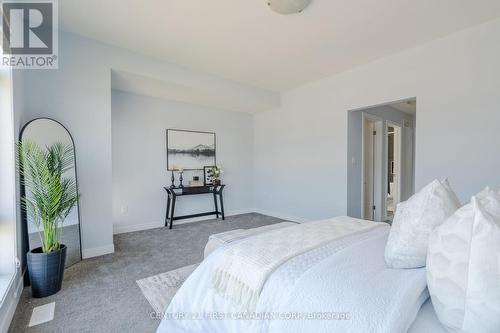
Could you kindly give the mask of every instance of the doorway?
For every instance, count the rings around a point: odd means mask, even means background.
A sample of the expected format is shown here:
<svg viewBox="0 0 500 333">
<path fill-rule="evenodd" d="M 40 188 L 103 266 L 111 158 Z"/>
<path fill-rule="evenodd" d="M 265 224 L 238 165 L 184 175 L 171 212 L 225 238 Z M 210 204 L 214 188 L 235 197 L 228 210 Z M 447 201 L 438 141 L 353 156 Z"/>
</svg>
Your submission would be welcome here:
<svg viewBox="0 0 500 333">
<path fill-rule="evenodd" d="M 391 122 L 387 122 L 387 136 L 386 140 L 387 144 L 387 158 L 386 169 L 387 173 L 386 182 L 386 190 L 385 221 L 391 222 L 393 219 L 397 204 L 400 202 L 401 184 L 401 126 Z"/>
<path fill-rule="evenodd" d="M 414 192 L 414 165 L 415 157 L 414 153 L 416 121 L 416 98 L 370 107 L 349 111 L 348 118 L 348 152 L 347 211 L 349 216 L 376 221 L 391 222 L 397 209 L 397 204 L 408 199 Z"/>
</svg>

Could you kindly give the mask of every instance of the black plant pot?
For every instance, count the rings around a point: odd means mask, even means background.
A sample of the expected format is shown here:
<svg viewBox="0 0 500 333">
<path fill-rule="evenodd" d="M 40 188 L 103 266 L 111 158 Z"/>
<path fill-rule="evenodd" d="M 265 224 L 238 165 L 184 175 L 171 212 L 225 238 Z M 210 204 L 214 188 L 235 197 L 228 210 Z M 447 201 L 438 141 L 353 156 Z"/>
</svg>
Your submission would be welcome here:
<svg viewBox="0 0 500 333">
<path fill-rule="evenodd" d="M 43 298 L 55 294 L 61 289 L 64 272 L 67 246 L 61 244 L 60 249 L 57 251 L 49 253 L 43 253 L 41 247 L 31 250 L 27 255 L 27 262 L 30 281 L 32 289 L 32 296 L 36 298 Z"/>
</svg>

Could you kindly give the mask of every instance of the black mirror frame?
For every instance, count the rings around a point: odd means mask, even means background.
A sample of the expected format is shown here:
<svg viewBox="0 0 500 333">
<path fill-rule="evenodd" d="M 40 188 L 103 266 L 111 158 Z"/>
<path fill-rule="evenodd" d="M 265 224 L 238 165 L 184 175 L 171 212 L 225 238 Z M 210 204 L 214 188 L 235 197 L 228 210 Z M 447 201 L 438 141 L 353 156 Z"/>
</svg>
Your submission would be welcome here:
<svg viewBox="0 0 500 333">
<path fill-rule="evenodd" d="M 28 219 L 26 210 L 21 207 L 21 219 L 22 223 L 21 227 L 22 239 L 23 244 L 21 246 L 23 250 L 21 261 L 21 269 L 24 276 L 24 284 L 25 286 L 30 284 L 29 279 L 29 273 L 27 270 L 27 262 L 26 255 L 30 250 L 28 230 Z M 75 181 L 77 193 L 79 193 L 76 151 L 76 147 L 75 142 L 69 130 L 60 122 L 54 119 L 46 117 L 39 117 L 31 120 L 24 124 L 20 131 L 19 135 L 18 142 L 22 142 L 22 137 L 25 130 L 30 124 L 38 120 L 50 120 L 60 125 L 68 134 L 71 140 L 73 146 L 74 158 Z M 77 200 L 78 213 L 80 252 L 81 261 L 83 260 L 82 241 L 81 224 L 80 203 L 80 199 Z M 25 187 L 23 184 L 23 176 L 19 174 L 20 180 L 19 184 L 20 188 L 20 197 L 23 197 L 26 193 Z"/>
</svg>

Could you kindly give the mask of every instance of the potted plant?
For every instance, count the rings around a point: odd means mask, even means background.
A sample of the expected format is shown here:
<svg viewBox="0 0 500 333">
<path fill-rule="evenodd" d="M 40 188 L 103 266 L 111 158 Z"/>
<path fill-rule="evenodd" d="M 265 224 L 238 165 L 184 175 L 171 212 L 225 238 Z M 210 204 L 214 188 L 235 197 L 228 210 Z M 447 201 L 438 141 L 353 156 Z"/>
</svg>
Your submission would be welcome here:
<svg viewBox="0 0 500 333">
<path fill-rule="evenodd" d="M 66 257 L 66 246 L 61 243 L 62 227 L 65 219 L 77 202 L 79 197 L 75 179 L 65 176 L 66 172 L 74 167 L 74 154 L 72 146 L 55 143 L 43 149 L 34 143 L 26 141 L 18 144 L 18 166 L 22 182 L 25 187 L 25 194 L 21 199 L 22 208 L 26 210 L 29 219 L 37 228 L 42 246 L 29 251 L 27 255 L 27 262 L 33 297 L 45 297 L 56 293 L 61 289 Z"/>
<path fill-rule="evenodd" d="M 221 183 L 221 182 L 220 178 L 223 171 L 220 167 L 221 166 L 213 166 L 208 170 L 208 174 L 211 180 L 213 185 L 220 185 Z"/>
</svg>

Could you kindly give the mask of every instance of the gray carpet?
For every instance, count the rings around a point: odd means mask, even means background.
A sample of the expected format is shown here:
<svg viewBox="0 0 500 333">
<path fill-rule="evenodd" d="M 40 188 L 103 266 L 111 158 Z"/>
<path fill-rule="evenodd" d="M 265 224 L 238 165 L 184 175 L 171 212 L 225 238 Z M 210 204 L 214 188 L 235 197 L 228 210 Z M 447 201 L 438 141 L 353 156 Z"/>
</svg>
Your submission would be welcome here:
<svg viewBox="0 0 500 333">
<path fill-rule="evenodd" d="M 143 333 L 155 332 L 160 320 L 151 319 L 152 308 L 141 292 L 135 281 L 147 277 L 201 261 L 203 257 L 203 250 L 210 234 L 241 228 L 246 229 L 281 222 L 282 220 L 258 214 L 245 214 L 229 217 L 225 221 L 211 220 L 174 226 L 172 230 L 165 228 L 155 229 L 118 235 L 114 236 L 115 253 L 108 255 L 84 260 L 66 269 L 62 290 L 58 294 L 42 299 L 32 299 L 29 288 L 24 289 L 9 332 L 139 332 Z M 53 321 L 30 328 L 27 327 L 33 307 L 56 301 L 55 316 Z"/>
</svg>

